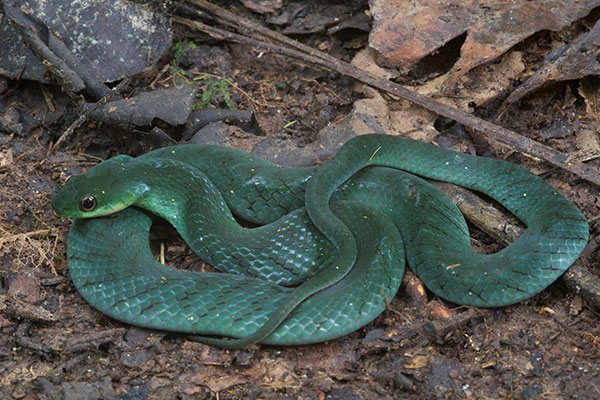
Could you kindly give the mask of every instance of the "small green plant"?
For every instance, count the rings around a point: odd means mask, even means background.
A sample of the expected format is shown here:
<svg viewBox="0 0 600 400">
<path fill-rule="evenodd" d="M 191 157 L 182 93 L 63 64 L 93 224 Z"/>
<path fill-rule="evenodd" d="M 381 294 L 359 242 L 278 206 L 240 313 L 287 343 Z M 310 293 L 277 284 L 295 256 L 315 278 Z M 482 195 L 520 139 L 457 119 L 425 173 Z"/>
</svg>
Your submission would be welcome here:
<svg viewBox="0 0 600 400">
<path fill-rule="evenodd" d="M 181 41 L 174 44 L 172 48 L 173 53 L 173 57 L 172 64 L 170 69 L 170 73 L 174 81 L 179 82 L 189 83 L 185 76 L 185 71 L 179 66 L 180 60 L 186 53 L 187 51 L 195 49 L 198 47 L 194 42 L 188 41 Z"/>
<path fill-rule="evenodd" d="M 172 64 L 170 70 L 171 75 L 174 81 L 178 83 L 182 82 L 193 86 L 198 83 L 202 92 L 199 102 L 194 105 L 192 109 L 202 109 L 207 107 L 211 102 L 216 103 L 222 102 L 229 108 L 235 108 L 235 105 L 231 99 L 230 90 L 230 86 L 236 86 L 232 80 L 210 74 L 204 74 L 195 78 L 191 82 L 186 76 L 186 71 L 179 66 L 180 60 L 188 51 L 196 49 L 198 47 L 194 42 L 188 41 L 181 41 L 174 44 L 172 48 L 173 56 Z"/>
<path fill-rule="evenodd" d="M 235 108 L 235 105 L 231 99 L 230 90 L 230 85 L 234 84 L 230 79 L 206 75 L 202 75 L 194 79 L 194 82 L 201 82 L 201 86 L 203 90 L 202 94 L 198 103 L 193 106 L 194 110 L 206 108 L 211 102 L 211 101 L 224 102 L 228 108 Z"/>
<path fill-rule="evenodd" d="M 180 59 L 185 55 L 187 50 L 195 50 L 198 46 L 194 42 L 188 41 L 181 41 L 174 44 L 172 48 L 173 54 L 173 65 L 178 66 Z"/>
</svg>

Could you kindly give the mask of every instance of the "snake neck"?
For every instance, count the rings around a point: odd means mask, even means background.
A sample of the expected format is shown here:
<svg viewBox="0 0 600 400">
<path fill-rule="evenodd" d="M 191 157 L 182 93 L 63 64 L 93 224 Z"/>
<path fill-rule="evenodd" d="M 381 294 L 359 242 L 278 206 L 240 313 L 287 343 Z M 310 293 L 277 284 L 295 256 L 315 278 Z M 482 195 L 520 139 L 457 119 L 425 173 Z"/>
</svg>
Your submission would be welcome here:
<svg viewBox="0 0 600 400">
<path fill-rule="evenodd" d="M 234 219 L 221 194 L 202 172 L 186 164 L 174 160 L 162 159 L 132 160 L 129 171 L 130 175 L 135 176 L 131 184 L 138 186 L 142 185 L 147 188 L 132 205 L 145 209 L 166 220 L 174 226 L 184 238 L 202 233 L 202 231 L 221 232 L 235 229 L 242 230 Z M 153 173 L 145 173 L 150 169 Z"/>
<path fill-rule="evenodd" d="M 287 237 L 286 233 L 297 228 L 303 219 L 301 211 L 294 213 L 285 220 L 276 225 L 247 229 L 238 224 L 217 187 L 200 171 L 186 163 L 170 160 L 134 160 L 128 171 L 140 178 L 141 182 L 132 182 L 136 185 L 142 185 L 148 189 L 133 204 L 150 212 L 168 221 L 178 232 L 182 238 L 195 253 L 217 269 L 226 270 L 234 270 L 252 276 L 261 274 L 267 267 L 273 270 L 267 279 L 279 283 L 294 285 L 303 279 L 296 275 L 313 264 L 318 265 L 325 262 L 326 255 L 314 257 L 311 253 L 324 254 L 327 244 L 313 234 L 299 232 L 309 248 L 297 252 L 288 250 L 295 236 Z M 143 174 L 151 167 L 154 173 Z M 313 251 L 308 243 L 316 247 Z M 307 256 L 311 261 L 307 266 Z"/>
<path fill-rule="evenodd" d="M 137 158 L 165 158 L 176 160 L 189 165 L 205 174 L 218 190 L 226 201 L 227 205 L 235 216 L 254 224 L 262 225 L 270 223 L 295 210 L 304 206 L 304 189 L 313 172 L 316 167 L 296 167 L 290 168 L 277 166 L 258 157 L 237 149 L 223 147 L 211 145 L 193 145 L 185 144 L 158 149 Z"/>
</svg>

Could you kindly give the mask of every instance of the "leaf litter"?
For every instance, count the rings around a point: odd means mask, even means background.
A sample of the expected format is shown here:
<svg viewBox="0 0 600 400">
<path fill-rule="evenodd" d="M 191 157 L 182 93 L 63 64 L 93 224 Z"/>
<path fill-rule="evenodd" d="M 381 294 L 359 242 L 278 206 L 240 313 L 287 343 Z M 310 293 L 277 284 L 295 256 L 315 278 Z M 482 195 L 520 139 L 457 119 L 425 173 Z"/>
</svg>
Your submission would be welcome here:
<svg viewBox="0 0 600 400">
<path fill-rule="evenodd" d="M 477 66 L 493 61 L 517 44 L 536 33 L 545 30 L 558 31 L 590 13 L 592 9 L 600 5 L 599 0 L 587 0 L 574 2 L 559 0 L 541 0 L 537 1 L 519 0 L 505 1 L 483 0 L 471 0 L 458 2 L 434 0 L 415 1 L 393 0 L 371 0 L 370 5 L 374 23 L 369 42 L 370 46 L 378 51 L 379 59 L 386 67 L 408 69 L 426 56 L 438 50 L 453 39 L 465 35 L 459 58 L 450 71 L 444 83 L 445 90 L 451 90 L 463 75 Z"/>
<path fill-rule="evenodd" d="M 33 306 L 54 311 L 47 320 L 23 319 L 27 311 L 8 312 L 0 306 L 2 337 L 0 341 L 0 392 L 8 398 L 220 398 L 443 398 L 463 397 L 562 398 L 567 397 L 598 398 L 600 384 L 597 360 L 600 353 L 596 313 L 586 301 L 557 285 L 524 303 L 494 311 L 449 309 L 450 305 L 434 300 L 427 305 L 427 295 L 415 301 L 407 284 L 395 299 L 389 299 L 389 309 L 367 327 L 338 340 L 317 345 L 282 348 L 259 346 L 232 352 L 193 343 L 181 336 L 144 330 L 114 321 L 91 309 L 66 280 L 41 288 L 43 279 L 29 275 L 41 298 Z M 339 84 L 339 77 L 293 65 L 288 60 L 247 58 L 236 66 L 238 83 L 250 94 L 256 94 L 266 80 L 272 91 L 261 92 L 261 103 L 269 102 L 270 108 L 256 110 L 258 123 L 268 137 L 259 138 L 232 127 L 226 130 L 221 143 L 251 149 L 268 138 L 306 147 L 313 132 L 303 132 L 301 124 L 287 125 L 290 120 L 316 120 L 318 130 L 330 124 L 361 132 L 377 125 L 387 132 L 419 135 L 425 126 L 425 139 L 458 146 L 462 151 L 472 151 L 472 137 L 423 109 L 411 121 L 412 105 L 368 88 L 350 93 L 361 98 L 349 113 L 341 99 L 349 83 Z M 18 243 L 16 234 L 43 240 L 32 232 L 52 229 L 40 245 L 53 258 L 57 275 L 68 277 L 64 259 L 67 224 L 53 216 L 48 199 L 69 175 L 80 173 L 84 165 L 73 150 L 60 150 L 46 158 L 46 148 L 57 133 L 30 137 L 0 136 L 3 153 L 14 155 L 0 171 L 0 182 L 5 190 L 21 197 L 2 195 L 2 235 L 6 243 Z M 574 90 L 564 90 L 553 97 L 537 91 L 511 107 L 508 127 L 543 139 L 549 122 L 562 116 L 567 126 L 566 133 L 546 140 L 567 152 L 574 151 L 580 127 L 588 125 L 587 140 L 579 140 L 581 147 L 593 139 L 597 92 L 592 83 L 581 80 Z M 497 63 L 490 63 L 459 80 L 460 96 L 447 97 L 442 93 L 444 78 L 427 79 L 414 88 L 460 109 L 483 113 L 511 89 L 511 81 L 523 75 L 523 50 L 510 50 Z M 547 168 L 545 178 L 566 193 L 590 218 L 593 238 L 598 238 L 598 188 L 571 178 L 565 173 Z M 104 135 L 94 136 L 96 126 L 91 122 L 69 140 L 69 145 L 103 157 L 128 148 L 119 148 Z M 20 269 L 12 291 L 27 289 L 27 276 L 32 269 L 52 274 L 52 267 L 42 258 L 18 257 L 24 265 Z M 2 255 L 1 284 L 14 269 L 13 250 Z M 520 163 L 529 161 L 491 145 L 485 150 Z M 279 81 L 290 81 L 309 72 L 318 85 L 299 79 L 296 87 L 283 88 Z M 331 147 L 337 137 L 326 130 L 318 135 L 322 147 Z M 324 104 L 339 112 L 335 121 L 320 119 Z M 40 181 L 41 195 L 27 194 L 33 175 Z M 238 108 L 257 106 L 245 98 L 233 98 Z M 340 48 L 341 38 L 327 37 L 327 48 Z M 583 259 L 591 269 L 596 252 L 592 247 Z M 484 247 L 489 240 L 476 232 Z M 528 110 L 535 103 L 537 114 Z M 392 76 L 403 79 L 397 70 Z M 241 51 L 233 45 L 230 52 Z M 474 86 L 488 89 L 473 91 Z M 319 95 L 306 97 L 312 91 Z"/>
</svg>

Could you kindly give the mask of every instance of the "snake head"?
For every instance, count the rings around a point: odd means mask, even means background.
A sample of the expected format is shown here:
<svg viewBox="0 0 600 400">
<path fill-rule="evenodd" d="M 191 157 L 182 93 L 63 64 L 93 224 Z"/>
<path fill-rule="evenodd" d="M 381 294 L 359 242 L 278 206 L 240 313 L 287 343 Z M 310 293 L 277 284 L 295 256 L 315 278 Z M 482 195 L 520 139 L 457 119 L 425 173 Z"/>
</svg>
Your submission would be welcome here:
<svg viewBox="0 0 600 400">
<path fill-rule="evenodd" d="M 75 176 L 68 180 L 52 199 L 52 207 L 58 216 L 73 218 L 88 218 L 112 214 L 125 208 L 134 202 L 140 196 L 130 190 L 117 190 L 126 182 L 125 166 L 132 157 L 121 155 L 98 164 L 82 175 Z"/>
</svg>

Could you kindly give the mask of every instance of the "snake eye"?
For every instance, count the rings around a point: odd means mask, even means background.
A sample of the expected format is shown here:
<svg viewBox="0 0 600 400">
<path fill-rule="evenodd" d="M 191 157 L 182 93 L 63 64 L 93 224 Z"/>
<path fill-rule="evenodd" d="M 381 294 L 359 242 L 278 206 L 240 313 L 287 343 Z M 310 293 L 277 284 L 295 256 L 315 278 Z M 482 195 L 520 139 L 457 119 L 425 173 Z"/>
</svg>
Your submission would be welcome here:
<svg viewBox="0 0 600 400">
<path fill-rule="evenodd" d="M 79 206 L 80 210 L 85 212 L 89 212 L 95 209 L 97 205 L 97 201 L 95 197 L 93 196 L 86 196 L 80 201 Z"/>
</svg>

